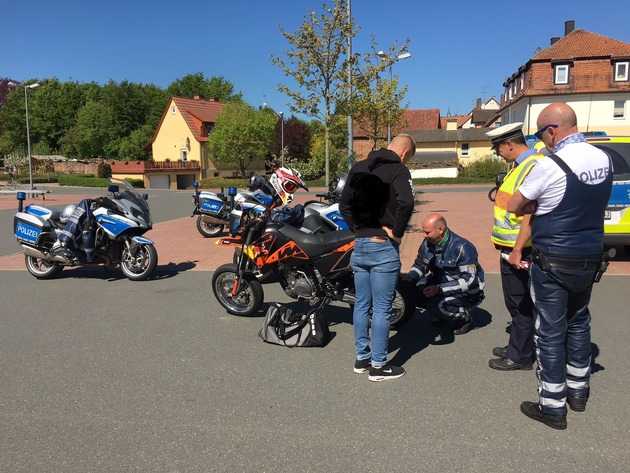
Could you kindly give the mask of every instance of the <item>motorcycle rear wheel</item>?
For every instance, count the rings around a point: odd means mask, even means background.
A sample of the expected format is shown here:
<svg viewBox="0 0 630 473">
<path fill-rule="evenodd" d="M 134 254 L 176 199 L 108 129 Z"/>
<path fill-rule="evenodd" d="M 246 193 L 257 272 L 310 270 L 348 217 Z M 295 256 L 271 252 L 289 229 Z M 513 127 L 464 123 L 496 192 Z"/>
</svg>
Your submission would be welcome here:
<svg viewBox="0 0 630 473">
<path fill-rule="evenodd" d="M 205 217 L 203 215 L 199 215 L 197 219 L 196 224 L 198 230 L 201 235 L 207 238 L 215 237 L 221 234 L 223 231 L 224 225 L 212 224 L 205 221 Z"/>
<path fill-rule="evenodd" d="M 233 315 L 246 316 L 251 316 L 257 314 L 262 307 L 264 300 L 264 293 L 261 285 L 256 279 L 240 279 L 239 286 L 236 296 L 232 296 L 232 289 L 238 273 L 236 264 L 225 264 L 215 270 L 212 279 L 212 289 L 214 296 L 227 312 Z"/>
<path fill-rule="evenodd" d="M 51 279 L 63 269 L 61 265 L 47 261 L 46 260 L 27 255 L 25 255 L 25 263 L 27 271 L 33 276 L 38 279 Z"/>
</svg>

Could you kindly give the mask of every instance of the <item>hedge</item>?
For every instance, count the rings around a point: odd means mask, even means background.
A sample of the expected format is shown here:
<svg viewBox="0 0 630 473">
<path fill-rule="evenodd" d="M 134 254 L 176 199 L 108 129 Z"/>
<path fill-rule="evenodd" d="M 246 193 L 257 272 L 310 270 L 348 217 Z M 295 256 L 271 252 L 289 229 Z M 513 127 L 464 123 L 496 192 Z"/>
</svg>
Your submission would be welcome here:
<svg viewBox="0 0 630 473">
<path fill-rule="evenodd" d="M 142 179 L 138 179 L 126 178 L 125 180 L 135 188 L 144 188 L 144 180 Z"/>
<path fill-rule="evenodd" d="M 107 187 L 109 183 L 108 179 L 105 178 L 87 177 L 80 175 L 58 175 L 58 183 L 63 186 L 69 186 L 92 187 Z"/>
</svg>

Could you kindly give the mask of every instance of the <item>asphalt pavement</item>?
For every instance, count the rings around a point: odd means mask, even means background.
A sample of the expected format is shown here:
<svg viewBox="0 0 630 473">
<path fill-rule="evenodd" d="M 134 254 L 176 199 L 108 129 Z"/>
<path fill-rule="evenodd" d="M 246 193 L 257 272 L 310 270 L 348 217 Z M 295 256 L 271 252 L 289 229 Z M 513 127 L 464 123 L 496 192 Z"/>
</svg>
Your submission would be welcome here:
<svg viewBox="0 0 630 473">
<path fill-rule="evenodd" d="M 630 278 L 606 276 L 593 292 L 593 341 L 597 346 L 591 398 L 586 413 L 569 413 L 567 432 L 554 431 L 525 418 L 518 410 L 520 401 L 536 399 L 534 371 L 502 373 L 487 368 L 491 348 L 506 343 L 505 316 L 498 277 L 489 275 L 487 298 L 476 318 L 480 327 L 444 345 L 433 345 L 430 324 L 418 317 L 390 339 L 393 360 L 403 364 L 408 374 L 397 382 L 373 383 L 352 372 L 353 344 L 350 309 L 340 306 L 326 311 L 334 337 L 326 348 L 292 349 L 265 344 L 256 336 L 263 319 L 228 316 L 210 294 L 211 273 L 186 271 L 187 267 L 161 267 L 156 280 L 134 283 L 102 270 L 65 270 L 59 279 L 38 282 L 25 272 L 0 272 L 0 472 L 336 472 L 548 472 L 630 472 L 628 389 L 630 374 L 630 327 L 625 295 Z M 285 300 L 276 287 L 266 286 L 266 301 Z"/>
</svg>

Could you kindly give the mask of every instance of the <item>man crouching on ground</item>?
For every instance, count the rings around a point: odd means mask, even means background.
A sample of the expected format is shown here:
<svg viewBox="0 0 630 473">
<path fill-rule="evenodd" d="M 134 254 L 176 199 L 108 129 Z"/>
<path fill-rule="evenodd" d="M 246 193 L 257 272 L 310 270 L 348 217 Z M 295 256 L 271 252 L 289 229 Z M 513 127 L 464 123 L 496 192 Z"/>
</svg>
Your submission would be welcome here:
<svg viewBox="0 0 630 473">
<path fill-rule="evenodd" d="M 481 303 L 484 298 L 484 273 L 478 261 L 477 251 L 472 243 L 449 230 L 445 218 L 437 213 L 431 213 L 422 221 L 422 229 L 425 236 L 413 266 L 407 276 L 407 280 L 415 283 L 421 290 L 421 298 L 425 299 L 434 318 L 434 323 L 440 324 L 447 323 L 456 335 L 466 334 L 473 326 L 471 311 Z"/>
</svg>

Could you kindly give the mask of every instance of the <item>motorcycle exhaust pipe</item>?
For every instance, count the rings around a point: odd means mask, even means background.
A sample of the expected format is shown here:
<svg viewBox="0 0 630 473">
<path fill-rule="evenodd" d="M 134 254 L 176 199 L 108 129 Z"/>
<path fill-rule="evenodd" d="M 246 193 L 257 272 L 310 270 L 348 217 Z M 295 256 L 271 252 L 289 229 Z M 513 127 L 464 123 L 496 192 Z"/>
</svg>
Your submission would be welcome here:
<svg viewBox="0 0 630 473">
<path fill-rule="evenodd" d="M 24 245 L 21 245 L 23 249 L 25 255 L 30 256 L 47 261 L 52 262 L 57 262 L 67 264 L 69 261 L 61 256 L 57 256 L 47 255 L 40 251 L 32 247 Z"/>
<path fill-rule="evenodd" d="M 354 303 L 355 305 L 357 300 L 356 296 L 347 293 L 344 293 L 343 297 L 342 295 L 342 301 L 346 303 L 354 305 Z"/>
</svg>

